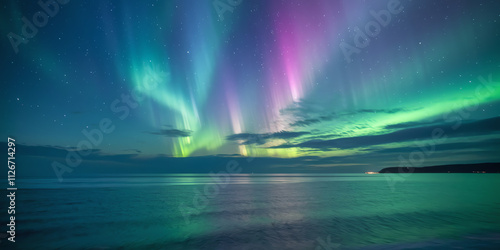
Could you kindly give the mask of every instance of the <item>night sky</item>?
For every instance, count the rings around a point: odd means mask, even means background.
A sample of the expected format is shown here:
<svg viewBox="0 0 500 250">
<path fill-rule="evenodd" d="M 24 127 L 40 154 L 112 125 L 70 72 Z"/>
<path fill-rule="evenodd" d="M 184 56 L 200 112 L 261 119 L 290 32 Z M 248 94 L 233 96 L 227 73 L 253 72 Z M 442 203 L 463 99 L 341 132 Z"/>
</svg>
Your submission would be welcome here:
<svg viewBox="0 0 500 250">
<path fill-rule="evenodd" d="M 500 161 L 500 1 L 453 0 L 415 1 L 254 0 L 115 1 L 61 1 L 45 10 L 35 1 L 2 1 L 0 17 L 2 86 L 1 91 L 2 109 L 1 137 L 6 143 L 8 135 L 16 139 L 18 168 L 27 175 L 55 177 L 54 161 L 72 168 L 63 177 L 95 173 L 133 173 L 208 172 L 223 169 L 230 160 L 238 162 L 245 172 L 348 172 L 373 171 L 409 162 L 413 166 Z M 81 160 L 70 166 L 67 157 L 72 152 L 78 154 Z M 100 130 L 93 142 L 87 135 Z"/>
</svg>

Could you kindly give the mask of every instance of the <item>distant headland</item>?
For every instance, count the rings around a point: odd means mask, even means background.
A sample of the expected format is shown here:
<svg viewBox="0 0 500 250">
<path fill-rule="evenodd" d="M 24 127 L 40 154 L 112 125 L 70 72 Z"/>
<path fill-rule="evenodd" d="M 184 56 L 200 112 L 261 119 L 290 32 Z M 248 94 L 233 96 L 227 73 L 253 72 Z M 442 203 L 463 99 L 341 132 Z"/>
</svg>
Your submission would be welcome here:
<svg viewBox="0 0 500 250">
<path fill-rule="evenodd" d="M 479 163 L 477 164 L 465 164 L 443 165 L 436 166 L 418 167 L 391 167 L 385 168 L 379 171 L 379 173 L 500 173 L 500 163 Z"/>
</svg>

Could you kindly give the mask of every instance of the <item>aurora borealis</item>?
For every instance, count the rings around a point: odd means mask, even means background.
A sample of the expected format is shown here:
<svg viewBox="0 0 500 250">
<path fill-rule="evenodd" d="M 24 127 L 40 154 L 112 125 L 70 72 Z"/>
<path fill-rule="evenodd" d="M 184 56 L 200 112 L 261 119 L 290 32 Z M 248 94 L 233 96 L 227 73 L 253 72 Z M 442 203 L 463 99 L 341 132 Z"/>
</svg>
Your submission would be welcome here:
<svg viewBox="0 0 500 250">
<path fill-rule="evenodd" d="M 390 18 L 365 45 L 347 61 L 340 44 L 355 45 L 357 29 L 366 33 L 366 24 L 377 21 L 373 14 L 387 10 L 390 0 L 372 1 L 287 0 L 259 1 L 243 0 L 220 18 L 212 1 L 72 1 L 59 5 L 60 9 L 28 43 L 20 43 L 16 54 L 8 37 L 10 31 L 21 36 L 24 16 L 29 19 L 42 8 L 34 1 L 5 1 L 1 10 L 2 56 L 2 137 L 13 136 L 25 150 L 24 162 L 34 169 L 35 162 L 52 175 L 50 161 L 64 158 L 65 152 L 74 150 L 85 137 L 80 131 L 96 129 L 101 119 L 109 118 L 116 127 L 83 161 L 88 165 L 99 164 L 109 166 L 146 163 L 169 171 L 165 164 L 180 164 L 185 172 L 205 159 L 251 157 L 257 159 L 244 172 L 369 171 L 399 164 L 399 155 L 408 158 L 410 153 L 420 149 L 426 157 L 418 161 L 424 165 L 499 161 L 500 137 L 500 1 L 414 1 L 404 0 L 393 2 L 401 11 Z M 132 98 L 126 112 L 123 103 L 113 103 L 132 93 L 141 100 Z M 434 144 L 432 135 L 435 128 L 442 129 L 444 139 Z"/>
</svg>

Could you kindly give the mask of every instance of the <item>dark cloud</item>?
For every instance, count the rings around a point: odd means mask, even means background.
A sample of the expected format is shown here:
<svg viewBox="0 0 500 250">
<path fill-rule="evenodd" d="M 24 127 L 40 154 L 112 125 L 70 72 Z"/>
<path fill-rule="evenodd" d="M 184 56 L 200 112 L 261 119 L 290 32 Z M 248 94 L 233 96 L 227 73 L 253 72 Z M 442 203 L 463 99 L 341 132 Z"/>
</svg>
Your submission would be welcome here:
<svg viewBox="0 0 500 250">
<path fill-rule="evenodd" d="M 138 153 L 142 153 L 142 151 L 137 149 L 126 149 L 122 151 L 130 151 Z"/>
<path fill-rule="evenodd" d="M 299 132 L 279 131 L 281 132 L 271 133 L 258 134 L 254 133 L 243 133 L 230 135 L 225 138 L 230 141 L 234 141 L 243 140 L 243 145 L 256 144 L 260 145 L 265 143 L 269 140 L 276 139 L 286 139 L 284 140 L 296 138 L 305 135 L 310 134 L 310 132 Z"/>
<path fill-rule="evenodd" d="M 318 123 L 325 121 L 330 121 L 337 117 L 346 116 L 350 116 L 359 114 L 370 113 L 377 113 L 394 114 L 400 112 L 405 112 L 409 110 L 401 108 L 387 109 L 360 109 L 353 112 L 350 112 L 339 114 L 328 112 L 324 112 L 324 110 L 312 109 L 306 109 L 302 104 L 299 108 L 292 109 L 287 111 L 293 111 L 294 115 L 299 117 L 306 118 L 294 122 L 289 125 L 296 127 L 306 127 Z M 309 117 L 316 116 L 312 118 Z"/>
<path fill-rule="evenodd" d="M 319 119 L 313 118 L 315 119 L 308 119 L 297 121 L 293 123 L 289 124 L 292 126 L 304 127 L 317 123 L 321 122 L 321 120 Z"/>
<path fill-rule="evenodd" d="M 334 113 L 330 113 L 326 114 L 317 116 L 319 117 L 314 118 L 310 118 L 299 120 L 295 122 L 290 124 L 291 126 L 300 127 L 305 127 L 313 124 L 322 122 L 323 121 L 330 121 L 334 119 L 334 118 L 338 116 Z"/>
<path fill-rule="evenodd" d="M 26 145 L 17 143 L 16 146 L 16 152 L 19 157 L 23 156 L 36 157 L 40 157 L 52 159 L 55 158 L 60 158 L 65 159 L 69 152 L 76 152 L 80 154 L 82 159 L 87 160 L 91 160 L 126 159 L 137 156 L 139 154 L 108 154 L 97 148 L 93 149 L 85 150 L 88 155 L 83 155 L 78 151 L 76 147 L 66 147 L 47 145 Z M 134 151 L 138 153 L 140 152 L 140 150 L 134 149 L 133 148 L 125 151 Z M 7 143 L 0 143 L 3 147 L 7 148 Z"/>
<path fill-rule="evenodd" d="M 64 178 L 76 178 L 96 175 L 133 174 L 137 173 L 144 174 L 173 173 L 205 173 L 225 171 L 228 165 L 236 166 L 241 168 L 242 173 L 329 173 L 377 171 L 385 167 L 397 167 L 400 163 L 398 156 L 405 152 L 419 149 L 411 147 L 409 148 L 375 150 L 370 152 L 354 155 L 325 157 L 308 156 L 293 158 L 253 157 L 245 157 L 237 154 L 185 157 L 174 157 L 166 155 L 158 155 L 140 156 L 136 154 L 109 154 L 103 153 L 98 150 L 87 156 L 82 156 L 82 162 L 70 172 L 64 173 Z M 55 146 L 37 146 L 16 144 L 19 158 L 16 157 L 17 163 L 25 167 L 19 169 L 19 175 L 24 177 L 47 178 L 57 178 L 52 166 L 55 161 L 67 166 L 67 156 L 73 149 Z M 426 160 L 425 165 L 433 165 L 463 163 L 464 159 L 470 163 L 488 161 L 495 162 L 499 161 L 498 151 L 500 138 L 467 144 L 451 143 L 436 146 L 436 153 Z M 456 149 L 461 150 L 460 157 L 450 157 L 450 151 Z M 462 147 L 471 147 L 470 152 L 464 152 Z M 290 134 L 282 133 L 281 137 L 290 137 Z M 7 148 L 6 142 L 0 144 Z"/>
<path fill-rule="evenodd" d="M 168 137 L 188 137 L 191 135 L 192 131 L 187 130 L 169 129 L 162 129 L 158 132 L 148 132 L 151 134 L 158 135 L 162 135 Z"/>
<path fill-rule="evenodd" d="M 279 131 L 281 132 L 272 133 L 270 138 L 285 139 L 289 139 L 302 136 L 302 135 L 306 135 L 311 133 L 309 132 L 297 132 Z"/>
<path fill-rule="evenodd" d="M 416 151 L 430 151 L 434 152 L 443 151 L 455 150 L 456 151 L 460 150 L 479 151 L 486 151 L 495 150 L 500 153 L 500 138 L 495 138 L 493 139 L 488 139 L 479 141 L 467 142 L 460 142 L 446 143 L 430 145 L 423 142 L 418 144 L 414 142 L 414 145 L 406 147 L 389 148 L 381 149 L 367 149 L 366 151 L 373 153 L 379 154 L 394 153 L 410 153 Z"/>
<path fill-rule="evenodd" d="M 47 145 L 28 146 L 23 144 L 16 144 L 16 149 L 17 151 L 27 155 L 33 156 L 56 157 L 65 156 L 68 152 L 77 150 L 76 147 L 63 147 Z M 92 154 L 97 154 L 101 152 L 101 150 L 99 149 L 90 149 L 86 152 L 90 152 Z"/>
<path fill-rule="evenodd" d="M 421 122 L 410 122 L 387 125 L 387 126 L 383 128 L 388 129 L 402 129 L 414 127 L 418 127 L 430 125 L 434 125 L 441 122 L 438 120 L 433 120 L 435 121 Z"/>
<path fill-rule="evenodd" d="M 329 106 L 324 104 L 326 103 L 317 103 L 309 101 L 301 100 L 300 102 L 296 102 L 292 105 L 291 106 L 280 111 L 282 114 L 291 113 L 299 117 L 306 117 L 310 114 L 322 113 L 326 113 L 326 107 Z"/>
<path fill-rule="evenodd" d="M 357 110 L 357 113 L 383 113 L 392 114 L 397 113 L 403 111 L 405 111 L 405 109 L 400 108 L 396 108 L 394 109 L 363 109 Z"/>
<path fill-rule="evenodd" d="M 242 173 L 294 173 L 349 172 L 354 163 L 341 164 L 341 156 L 335 160 L 312 156 L 292 158 L 257 157 L 246 157 L 236 154 L 186 157 L 174 157 L 166 155 L 153 155 L 140 157 L 136 154 L 108 154 L 97 151 L 87 156 L 81 156 L 82 162 L 70 172 L 64 173 L 64 178 L 75 178 L 97 174 L 113 174 L 136 173 L 147 174 L 164 173 L 205 173 L 226 171 L 228 165 L 241 167 Z M 68 153 L 72 151 L 58 146 L 41 146 L 16 144 L 19 156 L 18 163 L 27 167 L 20 169 L 22 176 L 57 178 L 52 166 L 55 161 L 66 166 Z M 293 135 L 288 133 L 274 133 L 284 139 Z M 356 166 L 365 166 L 361 163 L 356 163 Z M 7 143 L 0 144 L 7 148 Z M 357 170 L 358 173 L 364 170 Z"/>
<path fill-rule="evenodd" d="M 281 114 L 290 114 L 297 119 L 297 120 L 289 124 L 292 126 L 297 127 L 305 127 L 313 124 L 331 120 L 335 117 L 335 113 L 329 111 L 324 107 L 328 107 L 329 105 L 322 103 L 317 103 L 309 101 L 302 100 L 299 102 L 295 102 L 292 106 L 285 109 L 280 110 Z"/>
<path fill-rule="evenodd" d="M 289 148 L 296 147 L 329 149 L 333 148 L 346 149 L 362 147 L 414 140 L 431 138 L 434 130 L 438 128 L 442 129 L 447 137 L 458 137 L 482 135 L 488 135 L 500 131 L 500 116 L 492 118 L 464 123 L 444 123 L 433 126 L 427 126 L 405 129 L 386 134 L 341 138 L 329 140 L 310 140 L 294 145 L 286 144 L 273 147 L 274 148 Z"/>
</svg>

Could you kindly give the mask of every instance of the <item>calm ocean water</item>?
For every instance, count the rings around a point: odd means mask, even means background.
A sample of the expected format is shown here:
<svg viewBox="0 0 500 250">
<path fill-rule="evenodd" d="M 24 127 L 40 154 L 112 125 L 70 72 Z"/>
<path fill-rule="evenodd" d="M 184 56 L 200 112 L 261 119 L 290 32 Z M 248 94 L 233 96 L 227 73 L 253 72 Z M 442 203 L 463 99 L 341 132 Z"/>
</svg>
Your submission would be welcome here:
<svg viewBox="0 0 500 250">
<path fill-rule="evenodd" d="M 296 174 L 240 175 L 231 177 L 227 185 L 221 186 L 216 194 L 214 179 L 207 175 L 178 174 L 155 176 L 128 176 L 75 179 L 65 179 L 62 183 L 52 180 L 33 179 L 20 182 L 16 196 L 16 242 L 13 247 L 20 249 L 76 249 L 80 248 L 101 249 L 123 248 L 132 249 L 347 249 L 454 248 L 500 248 L 500 174 L 413 174 L 399 180 L 392 188 L 384 175 L 346 174 L 312 175 Z M 179 204 L 196 210 L 184 210 L 185 217 L 179 208 Z M 205 189 L 214 194 L 204 200 Z M 7 208 L 6 199 L 2 198 L 2 207 Z M 0 246 L 5 246 L 7 239 L 2 239 Z"/>
</svg>

